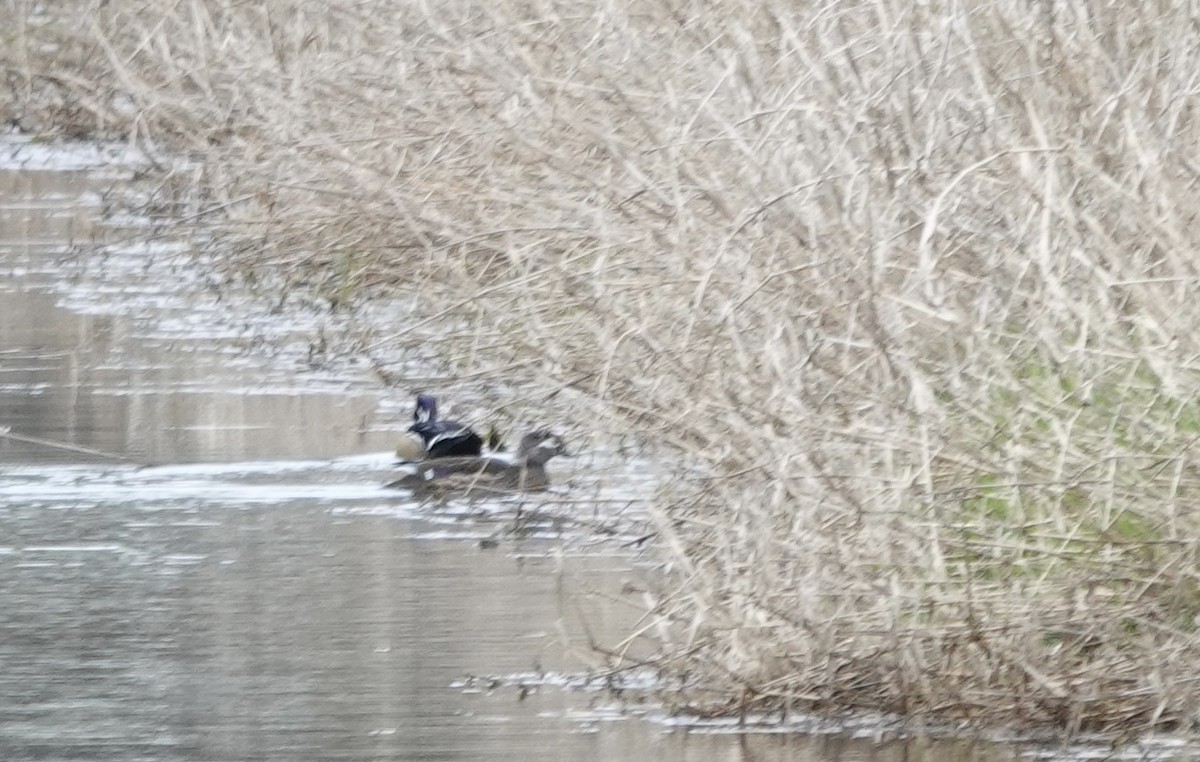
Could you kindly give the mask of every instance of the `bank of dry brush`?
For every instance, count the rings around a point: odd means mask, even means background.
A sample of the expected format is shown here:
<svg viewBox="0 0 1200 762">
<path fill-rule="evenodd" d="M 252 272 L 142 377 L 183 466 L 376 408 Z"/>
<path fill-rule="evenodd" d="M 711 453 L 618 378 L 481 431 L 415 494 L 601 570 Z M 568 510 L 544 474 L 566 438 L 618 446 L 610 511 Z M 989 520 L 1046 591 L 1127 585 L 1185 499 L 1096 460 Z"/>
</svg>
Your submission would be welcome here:
<svg viewBox="0 0 1200 762">
<path fill-rule="evenodd" d="M 693 676 L 697 689 L 670 699 L 702 711 L 853 707 L 931 716 L 1117 731 L 1192 726 L 1198 705 L 1197 444 L 1197 152 L 1198 31 L 1182 9 L 1081 1 L 973 3 L 824 2 L 600 3 L 542 0 L 507 4 L 464 2 L 225 3 L 203 0 L 47 5 L 5 0 L 4 66 L 14 96 L 5 107 L 28 128 L 119 134 L 147 147 L 195 152 L 232 266 L 345 301 L 372 292 L 419 293 L 428 316 L 449 314 L 470 329 L 444 349 L 451 362 L 513 369 L 582 391 L 626 426 L 664 443 L 662 460 L 683 464 L 655 501 L 659 548 L 670 569 L 645 632 L 664 671 Z"/>
</svg>

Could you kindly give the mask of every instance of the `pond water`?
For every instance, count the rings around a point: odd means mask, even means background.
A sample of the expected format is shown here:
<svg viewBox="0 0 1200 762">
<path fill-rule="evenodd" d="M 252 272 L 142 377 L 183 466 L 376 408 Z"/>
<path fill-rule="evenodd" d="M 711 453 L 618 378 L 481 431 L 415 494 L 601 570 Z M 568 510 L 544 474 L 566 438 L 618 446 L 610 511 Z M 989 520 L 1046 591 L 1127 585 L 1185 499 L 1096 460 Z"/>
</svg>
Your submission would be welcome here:
<svg viewBox="0 0 1200 762">
<path fill-rule="evenodd" d="M 827 733 L 742 733 L 731 725 L 690 726 L 577 682 L 596 662 L 587 643 L 619 644 L 641 615 L 636 587 L 648 564 L 623 542 L 575 522 L 567 496 L 573 487 L 600 490 L 581 476 L 531 503 L 426 503 L 380 486 L 393 472 L 389 451 L 407 406 L 362 370 L 314 368 L 307 343 L 321 318 L 278 325 L 220 300 L 183 256 L 183 243 L 157 241 L 133 221 L 124 230 L 100 223 L 107 192 L 128 173 L 111 150 L 88 146 L 52 149 L 11 139 L 0 151 L 0 760 L 600 759 L 999 760 L 1021 756 L 1016 747 L 958 741 L 885 741 Z"/>
</svg>

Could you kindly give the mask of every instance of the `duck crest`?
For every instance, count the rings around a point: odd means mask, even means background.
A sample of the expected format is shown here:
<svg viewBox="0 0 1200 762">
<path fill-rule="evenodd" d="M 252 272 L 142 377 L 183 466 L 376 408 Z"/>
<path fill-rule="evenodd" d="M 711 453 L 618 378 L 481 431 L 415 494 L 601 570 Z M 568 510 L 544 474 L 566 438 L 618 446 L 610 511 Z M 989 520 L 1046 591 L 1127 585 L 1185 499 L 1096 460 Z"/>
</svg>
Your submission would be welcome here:
<svg viewBox="0 0 1200 762">
<path fill-rule="evenodd" d="M 422 393 L 417 395 L 416 402 L 413 415 L 414 425 L 426 423 L 437 419 L 437 403 L 436 398 L 432 395 Z"/>
</svg>

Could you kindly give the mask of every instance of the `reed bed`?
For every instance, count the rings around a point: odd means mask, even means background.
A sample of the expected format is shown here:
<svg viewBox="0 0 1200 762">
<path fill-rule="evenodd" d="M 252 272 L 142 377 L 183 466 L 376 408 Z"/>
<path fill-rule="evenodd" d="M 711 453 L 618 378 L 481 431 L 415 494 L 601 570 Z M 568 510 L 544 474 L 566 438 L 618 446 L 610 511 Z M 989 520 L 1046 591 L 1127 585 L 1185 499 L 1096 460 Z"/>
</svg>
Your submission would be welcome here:
<svg viewBox="0 0 1200 762">
<path fill-rule="evenodd" d="M 889 0 L 594 3 L 573 0 L 245 3 L 192 0 L 44 4 L 3 0 L 8 115 L 29 132 L 116 135 L 154 151 L 192 154 L 213 236 L 231 270 L 275 293 L 314 293 L 339 308 L 379 293 L 416 299 L 415 322 L 377 340 L 377 352 L 402 345 L 428 325 L 451 326 L 438 356 L 462 373 L 498 372 L 585 400 L 596 436 L 639 431 L 670 475 L 653 504 L 665 572 L 641 630 L 609 651 L 616 663 L 648 663 L 691 686 L 664 699 L 698 714 L 852 708 L 963 722 L 1123 733 L 1194 727 L 1200 702 L 1197 356 L 1200 350 L 1197 115 L 1200 33 L 1181 5 L 1082 0 L 900 3 Z"/>
</svg>

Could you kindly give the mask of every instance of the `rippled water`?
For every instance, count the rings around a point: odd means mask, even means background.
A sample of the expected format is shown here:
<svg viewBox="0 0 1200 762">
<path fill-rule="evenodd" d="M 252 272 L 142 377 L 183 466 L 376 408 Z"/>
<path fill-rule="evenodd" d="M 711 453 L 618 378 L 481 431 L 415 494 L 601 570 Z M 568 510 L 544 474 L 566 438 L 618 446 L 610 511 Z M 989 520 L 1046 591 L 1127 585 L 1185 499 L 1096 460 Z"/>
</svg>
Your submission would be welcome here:
<svg viewBox="0 0 1200 762">
<path fill-rule="evenodd" d="M 219 300 L 172 242 L 122 241 L 123 232 L 98 225 L 103 193 L 127 172 L 114 151 L 85 146 L 53 149 L 10 141 L 0 145 L 0 423 L 0 555 L 0 760 L 665 759 L 953 760 L 1014 758 L 1012 747 L 951 742 L 886 742 L 828 734 L 742 734 L 732 725 L 683 726 L 631 698 L 619 699 L 582 678 L 596 662 L 587 643 L 619 644 L 641 617 L 637 586 L 645 571 L 620 534 L 637 512 L 579 466 L 567 466 L 557 492 L 516 501 L 428 503 L 379 486 L 394 472 L 388 453 L 407 403 L 386 397 L 368 374 L 313 366 L 309 341 L 323 316 L 279 325 Z M 584 465 L 620 468 L 585 453 Z M 592 506 L 580 516 L 580 492 Z"/>
</svg>

